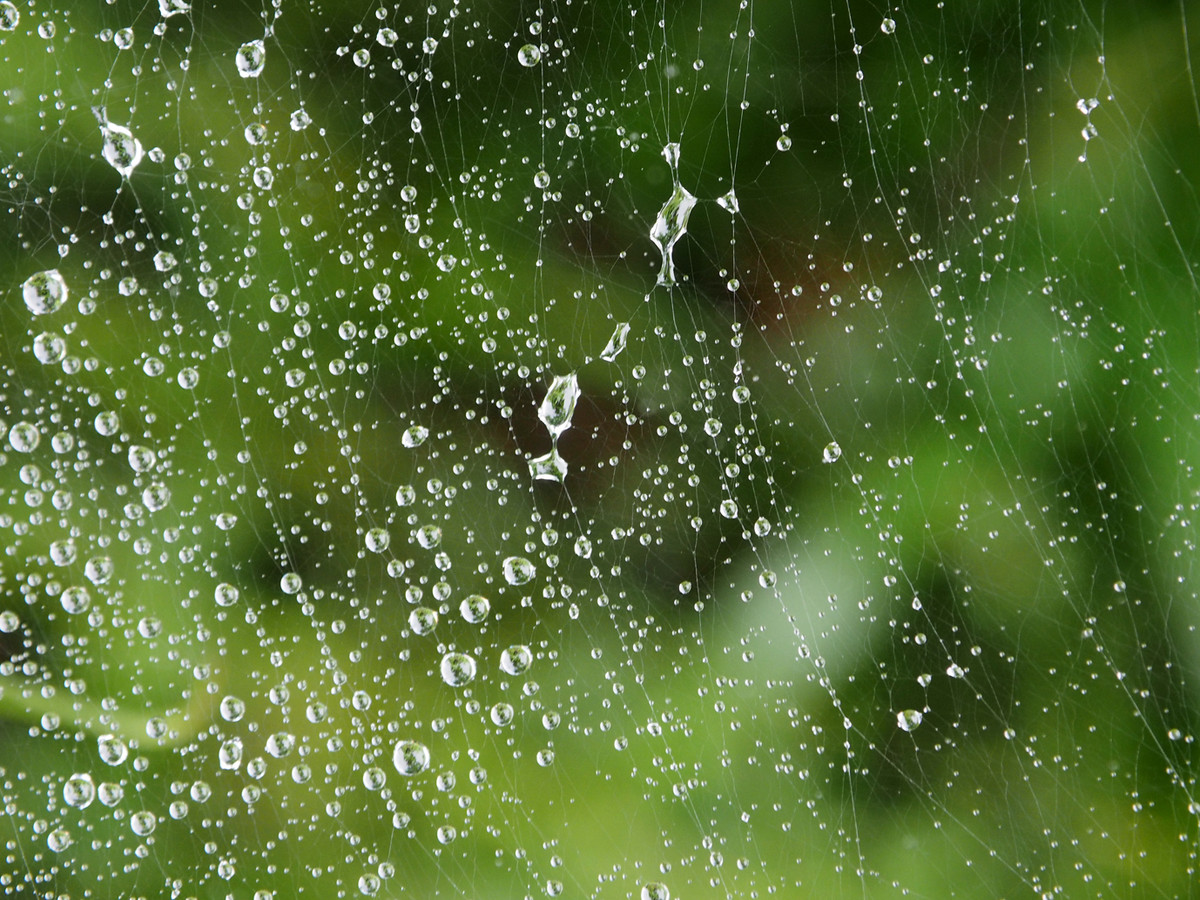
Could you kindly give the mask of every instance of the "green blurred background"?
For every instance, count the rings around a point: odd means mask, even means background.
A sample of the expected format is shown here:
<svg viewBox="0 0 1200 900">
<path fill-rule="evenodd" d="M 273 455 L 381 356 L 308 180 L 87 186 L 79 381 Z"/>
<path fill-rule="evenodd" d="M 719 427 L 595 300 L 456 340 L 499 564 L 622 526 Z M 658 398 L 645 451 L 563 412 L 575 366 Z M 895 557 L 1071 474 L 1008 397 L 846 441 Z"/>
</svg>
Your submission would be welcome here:
<svg viewBox="0 0 1200 900">
<path fill-rule="evenodd" d="M 0 787 L 6 806 L 0 885 L 17 897 L 514 896 L 671 897 L 1162 897 L 1194 894 L 1198 826 L 1192 739 L 1200 661 L 1194 565 L 1197 445 L 1197 107 L 1190 3 L 978 4 L 969 7 L 730 3 L 199 4 L 188 11 L 121 2 L 0 8 L 3 200 L 0 421 L 36 424 L 42 441 L 28 454 L 7 442 L 0 467 Z M 527 462 L 551 448 L 537 410 L 553 377 L 573 372 L 583 393 L 559 449 L 570 468 L 564 483 L 531 480 Z M 674 185 L 662 149 L 679 143 L 679 183 L 699 200 L 673 253 L 679 285 L 655 285 L 663 256 L 648 235 Z M 136 136 L 145 154 L 127 180 L 106 161 L 95 109 Z M 63 310 L 35 318 L 21 298 L 26 278 L 55 267 L 71 291 Z M 438 667 L 447 652 L 470 653 L 480 670 L 470 687 L 447 686 Z M 391 763 L 400 740 L 428 746 L 430 769 L 406 778 Z M 238 47 L 263 39 L 263 74 L 239 77 Z M 96 784 L 97 800 L 78 809 L 64 798 L 76 773 Z M 500 653 L 523 644 L 535 657 L 529 673 L 504 673 Z M 458 603 L 476 593 L 491 600 L 486 622 L 466 622 Z M 533 581 L 511 584 L 502 563 L 517 556 L 535 565 Z M 611 363 L 599 352 L 626 321 L 629 346 Z M 62 593 L 85 588 L 91 607 L 68 613 Z M 913 732 L 896 725 L 907 709 L 923 713 Z M 65 348 L 40 360 L 47 333 Z"/>
</svg>

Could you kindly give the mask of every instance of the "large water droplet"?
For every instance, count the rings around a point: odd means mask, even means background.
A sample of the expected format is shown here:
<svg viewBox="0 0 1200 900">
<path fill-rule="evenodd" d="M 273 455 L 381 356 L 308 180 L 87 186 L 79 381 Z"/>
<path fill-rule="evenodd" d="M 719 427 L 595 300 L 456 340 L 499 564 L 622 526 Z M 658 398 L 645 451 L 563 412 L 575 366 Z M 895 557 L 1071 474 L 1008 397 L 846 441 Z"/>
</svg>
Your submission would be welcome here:
<svg viewBox="0 0 1200 900">
<path fill-rule="evenodd" d="M 520 65 L 528 68 L 536 66 L 541 58 L 541 51 L 535 44 L 526 44 L 519 48 L 517 56 Z"/>
<path fill-rule="evenodd" d="M 671 900 L 671 895 L 667 886 L 660 882 L 652 882 L 644 885 L 641 890 L 641 900 Z"/>
<path fill-rule="evenodd" d="M 923 715 L 921 711 L 914 709 L 906 709 L 897 713 L 897 723 L 899 728 L 910 733 L 916 730 L 921 724 L 923 720 Z"/>
<path fill-rule="evenodd" d="M 539 418 L 549 431 L 555 440 L 569 427 L 580 393 L 577 376 L 572 373 L 555 377 L 539 409 Z"/>
<path fill-rule="evenodd" d="M 463 619 L 472 624 L 479 624 L 487 618 L 490 610 L 490 602 L 486 597 L 476 594 L 466 598 L 459 604 L 459 610 Z"/>
<path fill-rule="evenodd" d="M 142 144 L 132 133 L 129 128 L 109 121 L 103 108 L 94 108 L 93 112 L 99 123 L 103 141 L 102 154 L 106 161 L 125 178 L 129 178 L 133 171 L 141 161 L 144 155 Z"/>
<path fill-rule="evenodd" d="M 3 0 L 0 3 L 0 31 L 10 32 L 16 29 L 20 19 L 20 14 L 16 5 L 9 0 Z"/>
<path fill-rule="evenodd" d="M 191 12 L 191 4 L 186 0 L 159 0 L 160 15 L 164 18 L 169 18 L 176 15 L 185 14 Z"/>
<path fill-rule="evenodd" d="M 475 660 L 467 654 L 459 652 L 450 652 L 443 656 L 440 666 L 440 670 L 443 681 L 451 687 L 462 687 L 474 680 L 477 668 Z"/>
<path fill-rule="evenodd" d="M 63 786 L 63 801 L 69 806 L 79 809 L 86 809 L 93 801 L 96 794 L 96 789 L 90 774 L 82 773 L 77 773 L 70 776 Z"/>
<path fill-rule="evenodd" d="M 501 669 L 506 673 L 512 676 L 519 676 L 528 670 L 532 664 L 533 658 L 531 650 L 526 645 L 513 645 L 502 651 L 500 662 Z"/>
<path fill-rule="evenodd" d="M 414 776 L 428 768 L 430 761 L 430 754 L 428 749 L 424 744 L 410 740 L 402 740 L 396 744 L 393 755 L 393 763 L 398 772 L 404 776 Z"/>
<path fill-rule="evenodd" d="M 244 78 L 251 78 L 259 76 L 264 69 L 266 52 L 263 40 L 259 39 L 245 43 L 238 48 L 236 55 L 236 64 L 239 75 Z"/>
<path fill-rule="evenodd" d="M 122 764 L 128 756 L 128 747 L 122 739 L 112 734 L 104 734 L 99 737 L 97 743 L 99 755 L 102 761 L 111 766 L 117 766 Z"/>
<path fill-rule="evenodd" d="M 502 568 L 505 580 L 512 586 L 521 586 L 531 581 L 536 573 L 536 568 L 531 561 L 523 557 L 507 557 L 502 564 Z"/>
<path fill-rule="evenodd" d="M 697 202 L 696 198 L 680 184 L 678 172 L 679 148 L 678 143 L 670 143 L 663 149 L 663 155 L 671 168 L 673 183 L 673 192 L 664 204 L 650 230 L 650 237 L 658 245 L 663 257 L 662 265 L 656 285 L 670 287 L 676 284 L 673 256 L 673 247 L 686 232 L 689 217 Z"/>
<path fill-rule="evenodd" d="M 25 304 L 33 315 L 45 315 L 55 312 L 63 306 L 68 296 L 68 289 L 62 276 L 57 269 L 51 269 L 31 275 L 22 285 L 22 293 Z"/>
<path fill-rule="evenodd" d="M 822 455 L 822 459 L 824 463 L 830 464 L 836 462 L 842 456 L 842 450 L 837 442 L 831 442 L 825 446 Z"/>
</svg>

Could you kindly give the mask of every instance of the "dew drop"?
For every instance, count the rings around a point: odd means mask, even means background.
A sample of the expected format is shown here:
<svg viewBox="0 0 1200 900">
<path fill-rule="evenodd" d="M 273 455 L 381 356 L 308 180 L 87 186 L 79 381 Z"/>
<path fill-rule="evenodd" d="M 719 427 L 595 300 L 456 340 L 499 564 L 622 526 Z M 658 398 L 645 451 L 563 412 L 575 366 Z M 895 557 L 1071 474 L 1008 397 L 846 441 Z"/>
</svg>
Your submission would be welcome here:
<svg viewBox="0 0 1200 900">
<path fill-rule="evenodd" d="M 920 726 L 923 720 L 923 715 L 921 711 L 914 709 L 906 709 L 897 713 L 897 724 L 899 728 L 906 732 L 913 732 Z"/>
<path fill-rule="evenodd" d="M 518 61 L 523 67 L 531 68 L 537 65 L 541 58 L 541 51 L 535 44 L 526 44 L 519 48 L 517 55 Z"/>
<path fill-rule="evenodd" d="M 839 460 L 842 454 L 842 450 L 837 442 L 830 442 L 825 447 L 822 454 L 822 461 L 827 464 L 833 463 Z"/>
<path fill-rule="evenodd" d="M 475 660 L 467 654 L 459 652 L 451 652 L 444 655 L 441 661 L 440 670 L 443 681 L 451 687 L 462 687 L 474 680 L 477 668 Z"/>
<path fill-rule="evenodd" d="M 684 188 L 679 181 L 678 165 L 680 149 L 678 143 L 670 143 L 664 147 L 662 154 L 671 168 L 673 191 L 664 204 L 650 229 L 650 237 L 659 248 L 662 255 L 662 265 L 656 282 L 658 286 L 670 287 L 676 284 L 673 251 L 674 246 L 687 231 L 688 219 L 697 202 L 697 198 Z"/>
<path fill-rule="evenodd" d="M 22 285 L 22 293 L 25 304 L 33 315 L 46 315 L 57 311 L 64 305 L 68 296 L 68 289 L 62 276 L 57 269 L 51 269 L 31 275 Z"/>
<path fill-rule="evenodd" d="M 612 362 L 625 350 L 630 329 L 630 323 L 622 322 L 617 324 L 608 341 L 599 357 L 606 362 Z"/>
<path fill-rule="evenodd" d="M 508 584 L 515 586 L 521 586 L 531 581 L 536 573 L 536 568 L 531 561 L 523 557 L 514 556 L 503 559 L 502 568 L 504 577 Z"/>
<path fill-rule="evenodd" d="M 430 754 L 428 749 L 424 744 L 411 740 L 402 740 L 395 745 L 393 756 L 393 765 L 400 774 L 407 777 L 415 776 L 427 769 L 430 763 Z"/>
<path fill-rule="evenodd" d="M 239 75 L 243 78 L 254 78 L 259 76 L 264 69 L 266 52 L 263 40 L 259 39 L 241 45 L 236 52 L 236 64 Z"/>
</svg>

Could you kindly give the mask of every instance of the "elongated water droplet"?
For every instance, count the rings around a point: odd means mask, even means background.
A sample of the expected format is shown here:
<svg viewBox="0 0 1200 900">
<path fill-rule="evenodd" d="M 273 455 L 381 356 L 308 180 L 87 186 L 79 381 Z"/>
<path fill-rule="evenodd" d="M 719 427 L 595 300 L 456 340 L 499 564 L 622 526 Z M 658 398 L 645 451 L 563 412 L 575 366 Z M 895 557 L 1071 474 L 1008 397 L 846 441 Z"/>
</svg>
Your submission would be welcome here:
<svg viewBox="0 0 1200 900">
<path fill-rule="evenodd" d="M 650 237 L 658 245 L 663 257 L 662 267 L 657 279 L 657 285 L 669 287 L 676 284 L 673 256 L 673 247 L 686 232 L 688 219 L 698 200 L 680 184 L 678 172 L 679 148 L 678 143 L 670 143 L 663 149 L 663 156 L 671 167 L 673 183 L 673 192 L 664 204 L 650 230 Z"/>
<path fill-rule="evenodd" d="M 605 361 L 612 362 L 625 350 L 630 329 L 630 323 L 622 322 L 616 326 L 604 349 L 600 352 L 600 358 Z"/>
<path fill-rule="evenodd" d="M 191 12 L 191 4 L 186 0 L 159 0 L 160 15 L 164 18 L 169 18 L 176 15 L 185 14 Z"/>
<path fill-rule="evenodd" d="M 580 393 L 577 377 L 573 372 L 568 375 L 555 377 L 539 410 L 539 418 L 555 440 L 569 427 Z"/>
<path fill-rule="evenodd" d="M 537 480 L 564 481 L 568 471 L 568 464 L 554 447 L 546 454 L 530 461 L 529 466 L 532 477 Z"/>
</svg>

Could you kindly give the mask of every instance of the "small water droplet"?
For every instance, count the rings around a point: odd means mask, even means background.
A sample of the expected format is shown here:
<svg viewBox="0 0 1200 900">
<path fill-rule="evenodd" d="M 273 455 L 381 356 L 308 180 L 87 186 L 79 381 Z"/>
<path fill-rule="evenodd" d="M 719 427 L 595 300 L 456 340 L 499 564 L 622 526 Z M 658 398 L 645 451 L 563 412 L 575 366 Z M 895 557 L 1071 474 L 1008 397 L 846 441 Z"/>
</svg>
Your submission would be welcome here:
<svg viewBox="0 0 1200 900">
<path fill-rule="evenodd" d="M 842 454 L 842 450 L 837 442 L 835 441 L 827 444 L 823 451 L 822 458 L 824 463 L 830 464 L 839 460 Z"/>
</svg>

